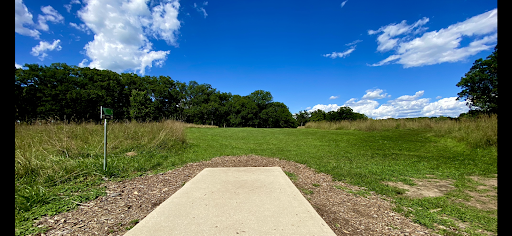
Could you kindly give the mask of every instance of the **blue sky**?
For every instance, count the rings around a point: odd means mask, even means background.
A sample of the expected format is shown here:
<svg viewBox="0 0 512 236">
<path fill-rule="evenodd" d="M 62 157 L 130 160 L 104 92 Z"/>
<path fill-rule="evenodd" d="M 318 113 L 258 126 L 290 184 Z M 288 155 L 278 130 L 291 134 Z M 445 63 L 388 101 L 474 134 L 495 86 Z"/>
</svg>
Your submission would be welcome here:
<svg viewBox="0 0 512 236">
<path fill-rule="evenodd" d="M 55 62 L 155 76 L 165 75 L 182 82 L 194 81 L 210 84 L 219 91 L 245 95 L 259 89 L 270 91 L 276 101 L 285 103 L 293 113 L 303 110 L 321 109 L 328 111 L 346 105 L 373 118 L 433 116 L 455 116 L 468 110 L 463 101 L 454 101 L 460 89 L 455 85 L 477 59 L 489 56 L 497 42 L 497 1 L 314 1 L 219 1 L 101 0 L 15 1 L 15 66 L 34 63 L 48 65 Z"/>
</svg>

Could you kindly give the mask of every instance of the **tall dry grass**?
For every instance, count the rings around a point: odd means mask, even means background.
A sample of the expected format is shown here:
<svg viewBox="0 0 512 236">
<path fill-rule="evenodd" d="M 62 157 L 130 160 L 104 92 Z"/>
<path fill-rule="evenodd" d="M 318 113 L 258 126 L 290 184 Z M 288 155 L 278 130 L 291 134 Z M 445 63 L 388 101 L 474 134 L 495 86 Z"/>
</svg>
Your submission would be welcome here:
<svg viewBox="0 0 512 236">
<path fill-rule="evenodd" d="M 73 123 L 67 124 L 63 122 L 53 123 L 40 123 L 36 122 L 35 125 L 15 124 L 15 179 L 31 178 L 37 181 L 43 181 L 47 179 L 55 180 L 62 176 L 89 170 L 79 170 L 77 166 L 81 160 L 96 157 L 102 157 L 103 151 L 104 125 L 89 123 Z M 184 131 L 186 124 L 178 121 L 167 120 L 162 122 L 139 123 L 135 122 L 109 122 L 107 126 L 108 146 L 108 153 L 113 154 L 129 151 L 138 147 L 143 147 L 147 149 L 171 149 L 185 143 L 186 139 Z"/>
<path fill-rule="evenodd" d="M 452 120 L 447 118 L 423 119 L 393 119 L 377 120 L 371 119 L 365 120 L 326 122 L 328 121 L 314 122 L 308 122 L 304 128 L 310 128 L 330 130 L 357 130 L 370 132 L 375 131 L 398 129 L 422 129 L 431 130 L 433 135 L 438 135 L 449 136 L 459 141 L 464 142 L 473 147 L 497 147 L 497 114 L 492 115 L 481 115 L 476 118 L 462 118 L 458 120 Z"/>
<path fill-rule="evenodd" d="M 187 124 L 181 122 L 168 120 L 160 122 L 139 123 L 135 122 L 109 122 L 107 131 L 108 139 L 107 171 L 103 171 L 102 164 L 103 158 L 104 125 L 89 122 L 75 123 L 44 121 L 38 121 L 31 124 L 15 124 L 15 234 L 33 234 L 40 232 L 39 228 L 32 226 L 33 220 L 47 214 L 56 214 L 70 208 L 78 202 L 90 200 L 101 195 L 102 191 L 98 189 L 99 180 L 104 176 L 117 176 L 121 177 L 153 170 L 160 167 L 167 168 L 174 165 L 177 161 L 173 159 L 173 153 L 182 149 L 186 143 L 185 130 Z M 125 153 L 135 151 L 139 154 L 135 156 L 129 156 Z"/>
</svg>

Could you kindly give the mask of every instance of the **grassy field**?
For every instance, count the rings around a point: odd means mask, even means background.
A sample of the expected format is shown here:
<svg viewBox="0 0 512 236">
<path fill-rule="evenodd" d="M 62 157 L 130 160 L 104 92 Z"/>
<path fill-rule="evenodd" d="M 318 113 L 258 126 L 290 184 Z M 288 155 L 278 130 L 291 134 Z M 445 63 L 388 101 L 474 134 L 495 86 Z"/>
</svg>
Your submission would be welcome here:
<svg viewBox="0 0 512 236">
<path fill-rule="evenodd" d="M 453 220 L 467 222 L 466 232 L 475 233 L 479 228 L 497 234 L 497 210 L 482 210 L 468 206 L 456 200 L 470 198 L 464 191 L 475 188 L 475 184 L 468 176 L 493 177 L 497 172 L 497 146 L 484 140 L 484 144 L 459 137 L 460 133 L 477 131 L 466 130 L 462 124 L 442 132 L 432 127 L 408 127 L 404 125 L 364 131 L 355 129 L 328 130 L 312 128 L 294 129 L 219 128 L 215 129 L 185 128 L 183 124 L 170 122 L 166 123 L 132 124 L 117 124 L 109 126 L 109 142 L 112 146 L 109 158 L 109 171 L 102 172 L 102 126 L 89 124 L 66 126 L 17 126 L 15 142 L 15 198 L 16 234 L 25 234 L 41 230 L 31 227 L 32 220 L 46 214 L 53 214 L 71 209 L 78 202 L 83 202 L 104 194 L 104 190 L 98 187 L 105 177 L 120 179 L 150 173 L 162 172 L 187 163 L 210 159 L 219 156 L 252 154 L 289 160 L 304 164 L 333 177 L 389 197 L 396 203 L 396 211 L 409 215 L 417 222 L 432 228 L 437 224 L 447 227 L 457 227 Z M 452 179 L 456 188 L 444 196 L 416 199 L 403 196 L 403 190 L 382 183 L 386 181 L 414 184 L 411 178 L 424 179 L 427 175 L 434 176 L 439 179 Z M 137 152 L 135 156 L 127 157 L 126 152 Z M 441 230 L 444 235 L 452 231 Z"/>
</svg>

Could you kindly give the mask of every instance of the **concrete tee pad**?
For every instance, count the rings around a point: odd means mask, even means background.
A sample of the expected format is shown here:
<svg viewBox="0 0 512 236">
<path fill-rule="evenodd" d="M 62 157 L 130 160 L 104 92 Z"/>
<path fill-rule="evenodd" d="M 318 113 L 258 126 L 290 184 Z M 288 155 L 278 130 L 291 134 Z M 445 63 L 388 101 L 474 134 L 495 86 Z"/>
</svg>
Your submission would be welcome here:
<svg viewBox="0 0 512 236">
<path fill-rule="evenodd" d="M 279 167 L 237 167 L 235 168 L 206 168 L 198 174 L 124 235 L 130 236 L 141 235 L 234 235 L 238 234 L 255 235 L 335 235 L 334 233 Z"/>
</svg>

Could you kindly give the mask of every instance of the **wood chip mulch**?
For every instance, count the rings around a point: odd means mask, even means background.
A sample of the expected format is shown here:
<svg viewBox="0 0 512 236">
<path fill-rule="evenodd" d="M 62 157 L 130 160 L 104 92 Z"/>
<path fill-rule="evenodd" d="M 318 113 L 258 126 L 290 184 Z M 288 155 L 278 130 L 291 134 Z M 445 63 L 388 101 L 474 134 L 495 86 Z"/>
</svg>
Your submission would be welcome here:
<svg viewBox="0 0 512 236">
<path fill-rule="evenodd" d="M 188 181 L 205 168 L 220 167 L 256 167 L 279 166 L 285 171 L 293 173 L 298 177 L 293 182 L 320 215 L 337 235 L 431 235 L 433 231 L 423 226 L 413 223 L 411 219 L 405 217 L 393 211 L 393 204 L 383 196 L 372 193 L 365 197 L 352 193 L 363 188 L 337 181 L 333 181 L 329 175 L 318 172 L 304 165 L 289 161 L 252 155 L 228 156 L 217 157 L 207 161 L 186 164 L 182 167 L 164 173 L 139 177 L 121 181 L 105 181 L 107 195 L 86 203 L 82 203 L 78 207 L 71 211 L 52 216 L 46 216 L 34 224 L 40 227 L 48 227 L 48 231 L 42 235 L 122 235 L 178 190 Z"/>
</svg>

